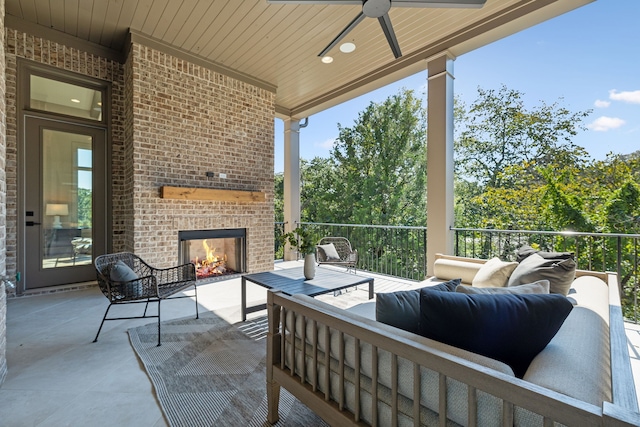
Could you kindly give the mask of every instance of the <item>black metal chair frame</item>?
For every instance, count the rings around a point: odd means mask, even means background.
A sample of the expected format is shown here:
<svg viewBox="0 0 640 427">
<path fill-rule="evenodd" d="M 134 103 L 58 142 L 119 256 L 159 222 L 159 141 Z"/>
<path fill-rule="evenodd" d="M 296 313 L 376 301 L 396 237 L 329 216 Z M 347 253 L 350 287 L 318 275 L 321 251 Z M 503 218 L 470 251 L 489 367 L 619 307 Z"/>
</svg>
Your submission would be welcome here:
<svg viewBox="0 0 640 427">
<path fill-rule="evenodd" d="M 129 252 L 114 253 L 96 257 L 94 264 L 96 269 L 98 285 L 103 294 L 109 299 L 110 303 L 106 310 L 95 338 L 93 342 L 96 342 L 106 320 L 119 320 L 145 318 L 158 318 L 158 346 L 161 346 L 161 320 L 160 315 L 161 301 L 166 299 L 185 298 L 189 295 L 172 296 L 192 286 L 195 292 L 196 318 L 199 318 L 197 295 L 195 264 L 190 263 L 163 269 L 155 268 L 149 265 L 138 256 Z M 145 303 L 143 316 L 119 317 L 107 317 L 110 309 L 113 305 Z M 137 279 L 125 282 L 111 280 L 110 275 L 111 269 L 118 261 L 122 261 L 132 269 L 137 275 Z M 147 314 L 148 304 L 156 301 L 158 305 L 157 315 Z"/>
</svg>

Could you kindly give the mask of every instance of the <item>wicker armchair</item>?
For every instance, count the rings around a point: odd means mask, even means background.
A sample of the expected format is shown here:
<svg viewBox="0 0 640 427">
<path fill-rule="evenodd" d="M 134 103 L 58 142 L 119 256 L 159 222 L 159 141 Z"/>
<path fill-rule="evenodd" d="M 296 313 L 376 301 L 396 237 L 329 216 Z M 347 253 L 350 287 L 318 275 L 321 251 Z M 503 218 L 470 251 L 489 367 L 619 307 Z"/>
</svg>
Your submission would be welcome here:
<svg viewBox="0 0 640 427">
<path fill-rule="evenodd" d="M 141 318 L 158 318 L 158 346 L 161 346 L 160 321 L 160 304 L 163 299 L 167 299 L 191 286 L 194 286 L 196 307 L 196 318 L 199 318 L 197 296 L 195 265 L 191 263 L 164 269 L 158 269 L 150 266 L 135 254 L 125 252 L 98 256 L 94 262 L 97 274 L 97 280 L 101 291 L 110 301 L 99 329 L 93 342 L 96 342 L 104 324 L 105 320 L 119 320 Z M 114 304 L 128 304 L 131 303 L 146 303 L 143 316 L 107 318 L 109 310 Z M 157 315 L 146 315 L 149 302 L 158 302 L 158 308 Z M 182 298 L 188 296 L 178 296 L 172 298 Z"/>
<path fill-rule="evenodd" d="M 319 265 L 323 264 L 336 265 L 347 267 L 347 271 L 352 269 L 355 274 L 358 261 L 358 252 L 352 248 L 350 241 L 346 238 L 342 237 L 325 237 L 320 240 L 316 246 L 316 260 Z M 322 246 L 332 244 L 333 244 L 338 255 L 338 258 L 328 256 Z"/>
</svg>

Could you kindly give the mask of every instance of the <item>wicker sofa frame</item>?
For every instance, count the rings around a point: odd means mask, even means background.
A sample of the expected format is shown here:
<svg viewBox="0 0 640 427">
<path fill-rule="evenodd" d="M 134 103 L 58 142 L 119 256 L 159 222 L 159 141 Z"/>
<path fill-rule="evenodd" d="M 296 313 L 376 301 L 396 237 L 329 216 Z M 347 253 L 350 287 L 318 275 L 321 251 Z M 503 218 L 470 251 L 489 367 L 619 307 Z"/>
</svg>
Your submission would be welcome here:
<svg viewBox="0 0 640 427">
<path fill-rule="evenodd" d="M 103 294 L 108 298 L 110 303 L 106 310 L 93 343 L 97 341 L 105 320 L 118 320 L 142 318 L 158 318 L 158 346 L 161 346 L 161 301 L 167 299 L 190 297 L 186 295 L 178 296 L 173 295 L 193 286 L 195 295 L 196 318 L 199 318 L 198 308 L 195 265 L 190 263 L 163 269 L 152 267 L 135 254 L 126 252 L 107 254 L 96 257 L 94 264 L 96 269 L 98 285 Z M 107 317 L 112 306 L 119 304 L 134 304 L 137 303 L 145 303 L 143 316 L 119 317 Z M 137 279 L 125 282 L 111 280 L 110 275 L 111 269 L 118 261 L 122 261 L 136 273 Z M 156 302 L 158 306 L 156 315 L 147 314 L 148 304 Z"/>
</svg>

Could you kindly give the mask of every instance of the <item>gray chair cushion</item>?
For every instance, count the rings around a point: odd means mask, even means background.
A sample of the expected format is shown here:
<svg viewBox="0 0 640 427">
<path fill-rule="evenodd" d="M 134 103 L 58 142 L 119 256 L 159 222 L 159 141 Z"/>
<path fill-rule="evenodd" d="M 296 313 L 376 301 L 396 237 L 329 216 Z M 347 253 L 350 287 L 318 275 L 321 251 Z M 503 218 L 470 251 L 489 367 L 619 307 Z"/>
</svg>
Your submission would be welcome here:
<svg viewBox="0 0 640 427">
<path fill-rule="evenodd" d="M 121 260 L 119 260 L 112 266 L 109 274 L 112 281 L 122 282 L 126 282 L 138 279 L 138 275 L 126 264 Z"/>
</svg>

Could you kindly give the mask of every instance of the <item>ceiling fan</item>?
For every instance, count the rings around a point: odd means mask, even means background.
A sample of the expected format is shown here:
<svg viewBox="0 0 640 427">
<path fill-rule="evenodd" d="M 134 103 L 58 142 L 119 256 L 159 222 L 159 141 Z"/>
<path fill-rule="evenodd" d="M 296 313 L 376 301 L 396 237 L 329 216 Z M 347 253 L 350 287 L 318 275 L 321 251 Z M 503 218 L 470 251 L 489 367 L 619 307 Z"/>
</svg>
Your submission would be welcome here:
<svg viewBox="0 0 640 427">
<path fill-rule="evenodd" d="M 362 10 L 318 55 L 319 57 L 323 57 L 366 17 L 377 18 L 386 37 L 392 51 L 396 59 L 402 56 L 401 51 L 392 26 L 388 13 L 391 7 L 452 8 L 481 8 L 487 0 L 372 0 L 267 0 L 268 3 L 281 4 L 321 4 L 344 5 L 362 5 Z"/>
</svg>

